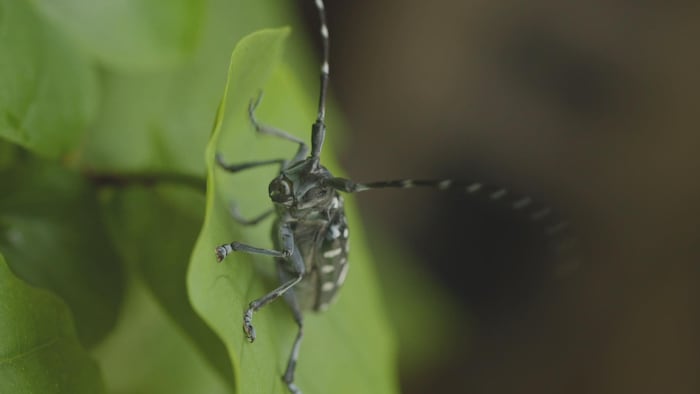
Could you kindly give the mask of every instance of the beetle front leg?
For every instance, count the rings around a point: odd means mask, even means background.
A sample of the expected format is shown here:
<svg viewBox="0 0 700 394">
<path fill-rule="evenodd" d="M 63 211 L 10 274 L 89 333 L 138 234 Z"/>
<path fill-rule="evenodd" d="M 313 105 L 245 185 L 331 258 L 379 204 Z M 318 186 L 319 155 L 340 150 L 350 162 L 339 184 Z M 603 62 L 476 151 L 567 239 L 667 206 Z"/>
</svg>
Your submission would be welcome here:
<svg viewBox="0 0 700 394">
<path fill-rule="evenodd" d="M 292 255 L 293 251 L 293 243 L 292 248 L 288 249 L 286 248 L 281 251 L 271 249 L 259 248 L 238 242 L 233 242 L 231 243 L 218 246 L 215 250 L 217 262 L 221 262 L 226 256 L 236 251 L 252 254 L 261 254 L 285 259 Z"/>
<path fill-rule="evenodd" d="M 293 275 L 293 277 L 271 292 L 260 298 L 251 302 L 244 315 L 244 321 L 243 328 L 249 342 L 253 342 L 256 337 L 255 331 L 252 322 L 253 313 L 284 294 L 291 288 L 295 286 L 303 277 L 305 273 L 305 265 L 302 256 L 295 246 L 293 232 L 288 224 L 280 225 L 278 235 L 280 242 L 283 246 L 282 251 L 271 249 L 259 248 L 237 242 L 222 245 L 216 248 L 217 261 L 222 261 L 227 255 L 237 251 L 246 253 L 267 255 L 285 260 L 289 265 L 290 271 Z"/>
</svg>

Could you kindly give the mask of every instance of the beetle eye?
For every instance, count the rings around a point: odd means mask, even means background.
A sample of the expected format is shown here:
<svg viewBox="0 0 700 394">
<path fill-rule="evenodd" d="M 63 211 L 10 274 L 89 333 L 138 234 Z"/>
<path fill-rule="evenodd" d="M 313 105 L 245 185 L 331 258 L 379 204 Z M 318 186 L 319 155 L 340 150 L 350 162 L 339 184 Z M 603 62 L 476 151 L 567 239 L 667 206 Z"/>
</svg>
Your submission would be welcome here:
<svg viewBox="0 0 700 394">
<path fill-rule="evenodd" d="M 280 178 L 276 178 L 270 183 L 269 188 L 269 195 L 272 201 L 280 203 L 288 201 L 291 195 L 291 185 L 289 181 L 285 179 Z"/>
</svg>

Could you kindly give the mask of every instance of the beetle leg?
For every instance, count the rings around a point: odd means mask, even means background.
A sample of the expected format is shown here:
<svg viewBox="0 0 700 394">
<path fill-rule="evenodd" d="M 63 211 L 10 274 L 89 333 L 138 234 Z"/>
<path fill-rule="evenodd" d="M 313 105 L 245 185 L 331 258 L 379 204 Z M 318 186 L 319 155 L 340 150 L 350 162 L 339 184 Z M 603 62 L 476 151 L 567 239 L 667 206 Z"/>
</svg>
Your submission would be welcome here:
<svg viewBox="0 0 700 394">
<path fill-rule="evenodd" d="M 296 277 L 286 282 L 271 292 L 258 299 L 250 302 L 249 306 L 244 315 L 244 324 L 243 328 L 249 342 L 253 342 L 256 337 L 255 330 L 252 324 L 253 313 L 279 297 L 299 282 L 303 278 L 303 271 L 298 273 Z"/>
<path fill-rule="evenodd" d="M 270 135 L 290 141 L 299 144 L 298 150 L 294 157 L 290 162 L 291 165 L 304 159 L 308 152 L 308 147 L 304 141 L 280 129 L 259 123 L 255 116 L 255 111 L 262 100 L 263 93 L 261 89 L 256 99 L 251 99 L 249 103 L 248 110 L 249 119 L 258 133 Z"/>
<path fill-rule="evenodd" d="M 282 379 L 287 385 L 291 393 L 297 394 L 301 394 L 301 392 L 293 382 L 294 380 L 294 374 L 298 358 L 300 345 L 303 337 L 303 329 L 302 314 L 297 303 L 295 302 L 290 303 L 295 321 L 298 326 L 298 330 L 296 338 L 292 347 L 292 350 L 289 357 L 285 373 L 282 377 Z"/>
<path fill-rule="evenodd" d="M 252 226 L 256 225 L 268 217 L 275 212 L 274 209 L 270 208 L 257 216 L 253 218 L 249 219 L 243 216 L 238 208 L 237 204 L 231 202 L 229 209 L 229 211 L 233 219 L 239 224 L 245 226 Z"/>
<path fill-rule="evenodd" d="M 234 164 L 226 163 L 220 153 L 217 153 L 215 158 L 217 165 L 223 169 L 228 172 L 234 173 L 242 171 L 247 169 L 254 168 L 267 165 L 274 164 L 280 165 L 280 168 L 284 168 L 286 166 L 287 160 L 283 159 L 273 159 L 256 161 Z"/>
<path fill-rule="evenodd" d="M 293 249 L 285 249 L 281 251 L 271 249 L 259 248 L 238 242 L 234 242 L 218 246 L 215 250 L 218 263 L 220 262 L 228 255 L 236 251 L 252 254 L 259 254 L 282 258 L 286 258 L 293 254 Z"/>
</svg>

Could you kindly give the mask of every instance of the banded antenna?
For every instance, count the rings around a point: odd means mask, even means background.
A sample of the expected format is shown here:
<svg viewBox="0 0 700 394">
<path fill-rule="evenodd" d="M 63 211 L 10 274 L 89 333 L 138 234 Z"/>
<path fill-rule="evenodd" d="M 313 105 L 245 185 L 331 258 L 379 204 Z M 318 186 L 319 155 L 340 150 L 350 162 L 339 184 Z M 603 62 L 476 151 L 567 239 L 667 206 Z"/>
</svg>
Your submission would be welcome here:
<svg viewBox="0 0 700 394">
<path fill-rule="evenodd" d="M 311 156 L 317 164 L 320 159 L 320 155 L 324 142 L 326 129 L 325 122 L 325 115 L 326 109 L 325 105 L 329 78 L 329 48 L 330 50 L 329 34 L 326 22 L 325 8 L 322 0 L 314 0 L 319 13 L 320 25 L 320 33 L 322 41 L 323 55 L 320 73 L 320 89 L 317 118 L 312 127 L 312 138 L 311 136 L 312 148 Z"/>
</svg>

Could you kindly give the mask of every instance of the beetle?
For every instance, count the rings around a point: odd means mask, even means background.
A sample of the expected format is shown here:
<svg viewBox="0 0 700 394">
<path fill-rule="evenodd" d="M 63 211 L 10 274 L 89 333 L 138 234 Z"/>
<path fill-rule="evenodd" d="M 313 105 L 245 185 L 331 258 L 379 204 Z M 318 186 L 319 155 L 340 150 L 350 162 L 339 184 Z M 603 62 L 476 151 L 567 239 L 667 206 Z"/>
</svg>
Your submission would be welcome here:
<svg viewBox="0 0 700 394">
<path fill-rule="evenodd" d="M 235 208 L 232 212 L 233 219 L 243 225 L 254 225 L 275 214 L 273 226 L 273 249 L 261 248 L 236 241 L 215 247 L 216 261 L 221 262 L 231 253 L 238 252 L 271 256 L 276 262 L 280 284 L 277 288 L 250 303 L 243 317 L 243 330 L 249 342 L 254 342 L 256 334 L 252 321 L 254 313 L 279 297 L 283 297 L 289 305 L 298 328 L 283 378 L 291 393 L 300 394 L 300 390 L 294 383 L 294 375 L 303 334 L 303 311 L 325 311 L 336 297 L 345 280 L 349 269 L 350 233 L 344 210 L 344 201 L 341 192 L 351 193 L 381 188 L 398 188 L 431 187 L 440 190 L 458 190 L 468 195 L 481 195 L 493 201 L 505 202 L 512 210 L 525 212 L 531 220 L 545 224 L 547 235 L 553 236 L 567 229 L 566 222 L 558 221 L 551 208 L 537 204 L 528 196 L 521 196 L 501 187 L 496 187 L 480 182 L 461 182 L 450 180 L 413 180 L 407 179 L 366 183 L 356 183 L 349 179 L 336 177 L 319 162 L 326 133 L 325 106 L 329 75 L 329 39 L 323 0 L 314 0 L 319 13 L 323 53 L 320 77 L 320 90 L 317 117 L 311 128 L 311 148 L 302 140 L 282 130 L 258 122 L 254 113 L 262 98 L 262 92 L 248 104 L 248 116 L 257 133 L 273 136 L 298 144 L 297 152 L 292 159 L 273 159 L 234 164 L 226 163 L 221 154 L 216 155 L 217 165 L 224 170 L 233 173 L 262 166 L 279 165 L 279 174 L 269 183 L 268 194 L 274 207 L 254 219 L 246 220 Z"/>
</svg>

